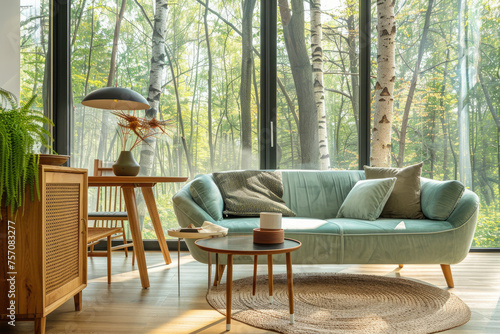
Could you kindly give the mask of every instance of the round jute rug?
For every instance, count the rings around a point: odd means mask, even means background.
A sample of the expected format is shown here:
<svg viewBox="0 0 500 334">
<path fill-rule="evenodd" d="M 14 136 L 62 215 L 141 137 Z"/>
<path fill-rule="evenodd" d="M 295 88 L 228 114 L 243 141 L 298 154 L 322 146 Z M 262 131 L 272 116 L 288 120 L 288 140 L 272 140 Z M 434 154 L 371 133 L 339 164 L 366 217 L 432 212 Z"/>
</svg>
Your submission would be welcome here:
<svg viewBox="0 0 500 334">
<path fill-rule="evenodd" d="M 469 321 L 471 313 L 467 305 L 453 294 L 439 288 L 405 279 L 365 275 L 343 274 L 294 274 L 294 284 L 295 324 L 289 325 L 289 310 L 286 274 L 274 275 L 274 302 L 270 304 L 268 294 L 268 280 L 267 275 L 258 276 L 256 300 L 252 299 L 252 277 L 233 281 L 232 318 L 258 328 L 286 333 L 434 333 L 462 325 Z M 226 311 L 226 285 L 214 286 L 206 298 L 210 305 L 224 315 Z"/>
</svg>

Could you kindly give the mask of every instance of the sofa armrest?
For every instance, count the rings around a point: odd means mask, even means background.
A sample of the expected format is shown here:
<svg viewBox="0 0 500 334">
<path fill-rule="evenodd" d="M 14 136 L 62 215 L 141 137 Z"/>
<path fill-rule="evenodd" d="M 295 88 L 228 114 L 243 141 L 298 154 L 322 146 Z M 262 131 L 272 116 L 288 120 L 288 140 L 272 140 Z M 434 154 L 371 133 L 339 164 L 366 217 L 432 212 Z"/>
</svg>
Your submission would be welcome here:
<svg viewBox="0 0 500 334">
<path fill-rule="evenodd" d="M 457 228 L 469 222 L 474 224 L 474 227 L 477 222 L 477 212 L 479 208 L 479 199 L 477 195 L 473 192 L 466 189 L 457 205 L 447 220 L 449 222 L 456 228 Z M 470 219 L 475 216 L 476 218 L 474 222 Z"/>
<path fill-rule="evenodd" d="M 194 201 L 190 193 L 190 183 L 188 183 L 178 192 L 172 197 L 174 210 L 178 221 L 178 224 L 182 227 L 186 227 L 190 224 L 194 224 L 196 226 L 201 226 L 205 220 L 214 223 L 216 221 Z"/>
</svg>

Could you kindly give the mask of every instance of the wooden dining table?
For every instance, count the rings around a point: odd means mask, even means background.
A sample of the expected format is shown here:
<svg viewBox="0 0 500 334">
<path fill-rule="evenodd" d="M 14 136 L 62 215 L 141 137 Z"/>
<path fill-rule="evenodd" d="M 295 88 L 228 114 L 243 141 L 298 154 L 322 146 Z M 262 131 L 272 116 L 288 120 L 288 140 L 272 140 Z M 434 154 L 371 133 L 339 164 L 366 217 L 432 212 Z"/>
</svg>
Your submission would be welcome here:
<svg viewBox="0 0 500 334">
<path fill-rule="evenodd" d="M 122 191 L 129 222 L 141 282 L 143 288 L 147 288 L 150 286 L 142 236 L 139 219 L 135 193 L 135 188 L 141 188 L 148 211 L 166 264 L 171 264 L 171 260 L 159 215 L 153 191 L 153 187 L 158 183 L 166 183 L 185 182 L 189 177 L 172 177 L 128 176 L 88 176 L 88 187 L 111 186 L 120 186 Z"/>
</svg>

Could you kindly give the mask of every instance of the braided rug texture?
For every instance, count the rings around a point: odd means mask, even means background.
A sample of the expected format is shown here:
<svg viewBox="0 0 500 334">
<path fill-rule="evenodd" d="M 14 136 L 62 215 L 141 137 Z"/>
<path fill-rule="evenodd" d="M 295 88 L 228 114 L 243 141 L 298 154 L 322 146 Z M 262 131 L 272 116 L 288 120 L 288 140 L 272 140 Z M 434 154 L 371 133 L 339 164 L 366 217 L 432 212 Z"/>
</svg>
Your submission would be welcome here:
<svg viewBox="0 0 500 334">
<path fill-rule="evenodd" d="M 432 286 L 405 279 L 366 275 L 342 274 L 294 274 L 293 280 L 295 315 L 295 324 L 289 325 L 289 309 L 286 274 L 274 275 L 274 303 L 270 304 L 268 296 L 268 275 L 257 276 L 257 290 L 255 303 L 252 298 L 252 277 L 233 281 L 232 318 L 255 327 L 285 333 L 428 333 L 434 333 L 462 325 L 469 321 L 471 313 L 467 305 L 459 298 L 445 290 Z M 226 309 L 226 284 L 213 288 L 207 296 L 208 303 L 215 309 L 225 315 Z"/>
</svg>

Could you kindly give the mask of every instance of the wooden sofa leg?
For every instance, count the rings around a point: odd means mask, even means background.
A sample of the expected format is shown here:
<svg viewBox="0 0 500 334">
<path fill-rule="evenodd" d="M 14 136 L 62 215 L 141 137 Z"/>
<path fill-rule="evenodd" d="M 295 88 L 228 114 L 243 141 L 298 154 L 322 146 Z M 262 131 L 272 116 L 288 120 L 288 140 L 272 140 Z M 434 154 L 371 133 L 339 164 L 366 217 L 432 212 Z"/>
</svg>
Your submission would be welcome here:
<svg viewBox="0 0 500 334">
<path fill-rule="evenodd" d="M 451 270 L 450 265 L 442 264 L 441 263 L 441 268 L 448 286 L 448 287 L 453 288 L 454 288 L 454 284 Z"/>
</svg>

